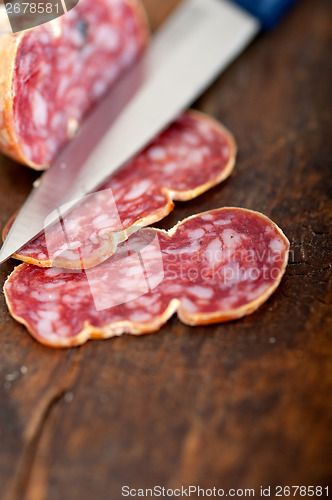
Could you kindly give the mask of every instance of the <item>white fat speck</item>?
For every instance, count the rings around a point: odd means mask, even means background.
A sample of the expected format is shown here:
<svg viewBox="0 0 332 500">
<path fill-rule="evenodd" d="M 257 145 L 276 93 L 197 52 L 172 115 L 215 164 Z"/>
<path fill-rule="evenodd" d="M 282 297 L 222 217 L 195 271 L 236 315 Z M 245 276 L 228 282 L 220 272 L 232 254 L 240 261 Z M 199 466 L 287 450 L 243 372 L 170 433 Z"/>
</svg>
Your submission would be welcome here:
<svg viewBox="0 0 332 500">
<path fill-rule="evenodd" d="M 56 332 L 57 333 L 53 332 L 51 332 L 47 334 L 47 339 L 52 342 L 57 343 L 58 339 L 58 333 Z"/>
<path fill-rule="evenodd" d="M 121 56 L 121 63 L 125 66 L 127 66 L 132 63 L 133 60 L 137 52 L 137 49 L 136 40 L 131 40 L 127 45 L 127 46 Z"/>
<path fill-rule="evenodd" d="M 213 135 L 209 125 L 203 121 L 202 120 L 199 124 L 198 122 L 198 127 L 200 131 L 204 138 L 209 139 L 207 140 L 212 139 Z"/>
<path fill-rule="evenodd" d="M 38 322 L 39 318 L 39 315 L 35 312 L 32 310 L 31 309 L 29 313 L 30 317 L 30 321 L 31 320 L 35 322 Z"/>
<path fill-rule="evenodd" d="M 66 326 L 62 326 L 60 327 L 58 326 L 56 331 L 58 336 L 63 337 L 65 337 L 70 334 L 70 328 L 69 328 Z"/>
<path fill-rule="evenodd" d="M 22 143 L 22 148 L 27 157 L 31 157 L 32 155 L 33 148 L 31 147 L 26 143 Z M 3 130 L 4 132 L 4 129 Z"/>
<path fill-rule="evenodd" d="M 50 66 L 47 64 L 46 64 L 42 66 L 39 71 L 39 76 L 47 77 L 50 74 L 51 70 Z"/>
<path fill-rule="evenodd" d="M 135 199 L 139 197 L 145 193 L 148 189 L 150 186 L 150 181 L 146 180 L 142 180 L 131 188 L 129 192 L 124 197 L 127 201 Z"/>
<path fill-rule="evenodd" d="M 275 238 L 270 241 L 269 248 L 270 248 L 272 252 L 280 254 L 283 250 L 284 250 L 285 246 L 282 240 L 278 238 Z"/>
<path fill-rule="evenodd" d="M 40 32 L 38 33 L 39 37 L 39 40 L 40 42 L 45 44 L 46 45 L 50 44 L 49 43 L 49 33 L 45 32 Z"/>
<path fill-rule="evenodd" d="M 198 239 L 196 239 L 191 242 L 190 247 L 191 252 L 195 252 L 199 250 L 200 248 L 200 243 Z"/>
<path fill-rule="evenodd" d="M 107 88 L 107 84 L 104 81 L 100 80 L 98 81 L 96 81 L 92 89 L 92 96 L 95 98 L 97 98 L 104 94 Z"/>
<path fill-rule="evenodd" d="M 201 216 L 201 219 L 204 220 L 213 220 L 213 218 L 214 218 L 212 214 L 205 214 Z"/>
<path fill-rule="evenodd" d="M 71 306 L 76 303 L 78 303 L 80 299 L 79 298 L 78 296 L 74 296 L 67 294 L 63 295 L 62 295 L 61 299 L 63 303 L 68 305 Z"/>
<path fill-rule="evenodd" d="M 174 153 L 175 153 L 177 157 L 186 157 L 190 154 L 191 150 L 192 149 L 185 145 L 178 145 L 175 150 Z"/>
<path fill-rule="evenodd" d="M 108 50 L 113 51 L 117 50 L 119 46 L 120 41 L 119 34 L 113 27 L 107 24 L 102 24 L 104 25 L 99 26 L 95 37 L 95 43 Z"/>
<path fill-rule="evenodd" d="M 228 157 L 229 155 L 229 148 L 228 146 L 224 146 L 222 149 L 222 154 L 224 157 Z"/>
<path fill-rule="evenodd" d="M 30 294 L 30 296 L 31 298 L 36 300 L 39 301 L 47 300 L 47 295 L 45 294 L 43 294 L 38 291 L 32 291 Z"/>
<path fill-rule="evenodd" d="M 139 311 L 135 311 L 130 315 L 130 319 L 131 321 L 140 323 L 141 322 L 145 322 L 151 320 L 151 315 L 148 313 Z"/>
<path fill-rule="evenodd" d="M 231 219 L 222 219 L 224 220 L 219 220 L 215 221 L 214 225 L 215 224 L 217 226 L 222 226 L 227 225 L 231 223 Z"/>
<path fill-rule="evenodd" d="M 237 267 L 238 281 L 241 282 L 245 281 L 250 282 L 254 282 L 256 281 L 259 274 L 259 270 L 255 267 L 251 267 L 247 269 L 241 269 L 238 265 Z M 257 294 L 257 290 L 255 290 L 253 295 Z M 230 268 L 231 264 L 230 265 L 229 263 L 228 268 Z"/>
<path fill-rule="evenodd" d="M 163 251 L 164 253 L 169 254 L 176 255 L 181 254 L 190 253 L 192 250 L 191 246 L 177 248 L 177 247 L 170 246 L 169 248 L 165 248 Z"/>
<path fill-rule="evenodd" d="M 173 283 L 169 283 L 171 284 L 167 284 L 167 293 L 175 296 L 180 293 L 182 292 L 183 288 L 181 285 Z"/>
<path fill-rule="evenodd" d="M 202 228 L 199 228 L 194 230 L 190 232 L 189 233 L 189 237 L 196 238 L 194 239 L 200 238 L 204 236 L 205 232 Z"/>
<path fill-rule="evenodd" d="M 47 290 L 54 290 L 55 286 L 54 282 L 50 281 L 51 282 L 47 282 L 43 284 L 43 287 Z"/>
<path fill-rule="evenodd" d="M 107 214 L 102 214 L 94 218 L 93 222 L 93 226 L 99 229 L 105 227 L 107 221 L 109 223 L 110 216 Z"/>
<path fill-rule="evenodd" d="M 257 288 L 253 288 L 253 290 L 252 292 L 248 294 L 248 300 L 254 300 L 258 297 L 265 293 L 267 289 L 269 286 L 269 284 L 264 284 Z"/>
<path fill-rule="evenodd" d="M 70 33 L 71 41 L 73 45 L 77 47 L 81 47 L 84 45 L 85 39 L 85 35 L 79 30 L 71 30 Z"/>
<path fill-rule="evenodd" d="M 216 238 L 210 242 L 206 249 L 204 254 L 207 260 L 212 264 L 217 264 L 221 262 L 222 258 L 222 245 L 221 241 L 217 238 Z"/>
<path fill-rule="evenodd" d="M 126 277 L 137 276 L 141 277 L 143 273 L 142 267 L 139 265 L 137 266 L 133 266 L 128 269 L 124 269 L 124 273 Z M 126 285 L 128 285 L 127 283 Z"/>
<path fill-rule="evenodd" d="M 178 170 L 179 166 L 174 162 L 167 162 L 167 163 L 163 165 L 163 171 L 169 174 L 171 174 L 177 170 Z"/>
<path fill-rule="evenodd" d="M 188 291 L 191 294 L 198 298 L 203 299 L 211 299 L 214 294 L 212 289 L 204 287 L 197 285 L 190 287 Z"/>
<path fill-rule="evenodd" d="M 199 144 L 199 140 L 198 139 L 194 134 L 187 132 L 186 132 L 182 134 L 182 138 L 188 143 L 192 145 L 197 145 Z"/>
<path fill-rule="evenodd" d="M 46 254 L 41 252 L 41 253 L 38 254 L 38 258 L 39 260 L 43 260 L 47 258 Z"/>
<path fill-rule="evenodd" d="M 203 150 L 201 149 L 197 149 L 199 150 L 191 150 L 189 154 L 188 152 L 188 159 L 191 161 L 189 162 L 195 163 L 197 164 L 202 162 L 204 158 L 205 155 Z"/>
<path fill-rule="evenodd" d="M 220 309 L 224 310 L 228 310 L 232 309 L 235 304 L 238 300 L 238 297 L 232 298 L 234 297 L 225 297 L 218 301 L 217 307 Z"/>
<path fill-rule="evenodd" d="M 224 285 L 228 287 L 236 285 L 240 282 L 245 281 L 250 278 L 250 271 L 243 272 L 243 269 L 241 269 L 238 262 L 228 262 L 222 269 L 223 280 L 222 280 Z"/>
<path fill-rule="evenodd" d="M 61 252 L 57 252 L 54 254 L 54 258 L 56 258 L 60 255 L 62 259 L 67 259 L 73 261 L 73 260 L 77 260 L 78 256 L 78 254 L 77 252 L 73 252 L 69 250 L 68 250 Z"/>
<path fill-rule="evenodd" d="M 45 100 L 42 96 L 38 91 L 34 91 L 33 96 L 32 109 L 34 124 L 37 126 L 44 127 L 47 123 L 48 117 L 48 113 L 47 104 Z"/>
<path fill-rule="evenodd" d="M 57 88 L 57 95 L 60 97 L 62 97 L 67 90 L 70 84 L 70 79 L 64 75 L 63 76 L 60 80 L 59 84 Z M 62 119 L 62 112 L 60 111 L 55 114 L 52 120 L 52 124 L 53 124 L 53 120 L 55 120 L 55 124 L 60 122 L 57 120 L 59 120 L 58 116 L 60 115 Z"/>
<path fill-rule="evenodd" d="M 197 310 L 197 306 L 191 300 L 186 297 L 184 297 L 181 302 L 184 309 L 185 309 L 189 312 L 196 312 Z"/>
<path fill-rule="evenodd" d="M 232 229 L 230 228 L 228 229 L 224 229 L 221 234 L 221 235 L 223 242 L 227 248 L 235 248 L 239 246 L 241 244 L 243 236 L 238 233 Z"/>
<path fill-rule="evenodd" d="M 63 271 L 59 269 L 51 268 L 45 270 L 45 275 L 49 277 L 55 277 L 61 274 L 62 274 Z"/>
<path fill-rule="evenodd" d="M 44 335 L 54 333 L 54 332 L 51 321 L 47 319 L 42 319 L 38 321 L 37 325 L 37 329 L 40 334 Z"/>
<path fill-rule="evenodd" d="M 152 160 L 156 160 L 156 161 L 165 159 L 166 154 L 164 149 L 160 147 L 155 146 L 155 147 L 150 148 L 148 152 L 147 151 L 148 157 Z"/>
<path fill-rule="evenodd" d="M 145 296 L 143 295 L 137 299 L 137 303 L 139 303 L 139 305 L 149 308 L 153 303 L 157 302 L 158 305 L 158 296 Z M 137 307 L 137 305 L 134 304 L 134 307 Z"/>
<path fill-rule="evenodd" d="M 39 316 L 44 319 L 46 319 L 50 321 L 55 321 L 59 319 L 59 313 L 55 311 L 45 311 L 41 310 L 40 312 L 39 310 Z"/>
</svg>

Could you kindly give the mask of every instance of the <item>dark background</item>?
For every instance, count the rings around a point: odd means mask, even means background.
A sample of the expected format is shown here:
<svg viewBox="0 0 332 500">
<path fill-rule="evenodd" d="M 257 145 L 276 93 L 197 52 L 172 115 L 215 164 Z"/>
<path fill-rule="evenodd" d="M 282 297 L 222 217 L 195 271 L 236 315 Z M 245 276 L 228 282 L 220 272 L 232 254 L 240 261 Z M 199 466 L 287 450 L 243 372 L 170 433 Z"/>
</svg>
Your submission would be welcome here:
<svg viewBox="0 0 332 500">
<path fill-rule="evenodd" d="M 121 486 L 144 487 L 197 484 L 202 487 L 237 488 L 256 488 L 257 497 L 260 485 L 328 485 L 332 455 L 331 422 L 331 288 L 331 161 L 331 0 L 302 0 L 274 31 L 258 37 L 197 103 L 196 107 L 220 119 L 235 134 L 239 149 L 237 165 L 230 179 L 196 200 L 181 204 L 158 226 L 168 228 L 186 216 L 220 206 L 239 206 L 263 212 L 279 225 L 291 241 L 291 260 L 277 293 L 253 315 L 233 323 L 191 328 L 183 325 L 174 317 L 158 333 L 141 337 L 126 336 L 106 341 L 91 341 L 78 349 L 54 350 L 39 345 L 9 314 L 2 295 L 0 301 L 0 494 L 4 500 L 100 500 L 121 498 Z M 1 227 L 23 202 L 37 174 L 0 156 Z M 155 29 L 176 2 L 163 0 L 145 0 Z M 1 284 L 13 269 L 15 262 L 11 260 L 0 267 Z"/>
</svg>

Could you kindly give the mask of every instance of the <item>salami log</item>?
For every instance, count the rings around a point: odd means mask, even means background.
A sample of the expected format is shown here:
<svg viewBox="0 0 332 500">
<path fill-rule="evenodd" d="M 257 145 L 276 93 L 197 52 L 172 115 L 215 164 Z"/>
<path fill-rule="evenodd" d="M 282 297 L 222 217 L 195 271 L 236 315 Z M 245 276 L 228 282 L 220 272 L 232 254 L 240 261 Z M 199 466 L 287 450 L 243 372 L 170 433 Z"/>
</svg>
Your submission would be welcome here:
<svg viewBox="0 0 332 500">
<path fill-rule="evenodd" d="M 139 4 L 134 0 L 81 0 L 77 6 L 65 15 L 48 23 L 17 34 L 8 34 L 0 38 L 0 150 L 12 158 L 37 170 L 46 168 L 64 144 L 73 136 L 87 112 L 97 102 L 116 79 L 139 55 L 147 43 L 148 33 L 145 16 Z"/>
<path fill-rule="evenodd" d="M 111 258 L 93 269 L 79 272 L 57 269 L 44 269 L 28 264 L 22 264 L 16 268 L 5 284 L 4 291 L 9 310 L 14 318 L 25 325 L 31 334 L 41 343 L 55 347 L 67 347 L 81 344 L 91 338 L 107 338 L 126 333 L 137 335 L 157 331 L 176 311 L 180 320 L 189 325 L 197 325 L 228 321 L 240 318 L 255 311 L 277 288 L 287 265 L 289 242 L 281 230 L 270 220 L 260 213 L 238 208 L 223 208 L 190 217 L 181 222 L 169 231 L 145 228 L 132 235 L 126 242 L 121 243 Z"/>
<path fill-rule="evenodd" d="M 185 200 L 192 199 L 229 176 L 234 166 L 236 153 L 236 146 L 232 135 L 213 119 L 197 112 L 190 111 L 184 114 L 165 131 L 148 147 L 140 154 L 112 176 L 108 180 L 99 192 L 87 198 L 47 232 L 28 244 L 15 257 L 42 267 L 61 267 L 73 269 L 92 267 L 106 259 L 113 253 L 118 243 L 126 238 L 134 228 L 148 225 L 165 217 L 174 208 L 173 200 Z M 4 236 L 9 231 L 10 224 L 5 230 Z"/>
</svg>

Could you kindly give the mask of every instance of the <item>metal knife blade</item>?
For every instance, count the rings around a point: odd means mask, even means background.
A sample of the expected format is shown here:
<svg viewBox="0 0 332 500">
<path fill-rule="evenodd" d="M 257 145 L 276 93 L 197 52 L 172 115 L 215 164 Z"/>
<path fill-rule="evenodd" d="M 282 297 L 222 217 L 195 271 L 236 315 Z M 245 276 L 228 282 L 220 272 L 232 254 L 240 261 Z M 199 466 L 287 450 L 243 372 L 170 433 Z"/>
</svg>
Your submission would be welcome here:
<svg viewBox="0 0 332 500">
<path fill-rule="evenodd" d="M 12 227 L 0 252 L 0 264 L 45 229 L 45 218 L 59 206 L 72 200 L 73 205 L 84 195 L 95 190 L 110 174 L 142 149 L 200 95 L 217 76 L 247 45 L 261 28 L 257 19 L 227 0 L 185 0 L 155 35 L 145 56 L 111 91 L 106 100 L 100 103 L 84 124 L 78 136 L 73 139 L 47 171 L 42 175 L 39 185 L 35 186 L 23 206 Z M 52 218 L 48 217 L 47 226 L 52 223 Z M 123 107 L 124 97 L 127 104 Z"/>
</svg>

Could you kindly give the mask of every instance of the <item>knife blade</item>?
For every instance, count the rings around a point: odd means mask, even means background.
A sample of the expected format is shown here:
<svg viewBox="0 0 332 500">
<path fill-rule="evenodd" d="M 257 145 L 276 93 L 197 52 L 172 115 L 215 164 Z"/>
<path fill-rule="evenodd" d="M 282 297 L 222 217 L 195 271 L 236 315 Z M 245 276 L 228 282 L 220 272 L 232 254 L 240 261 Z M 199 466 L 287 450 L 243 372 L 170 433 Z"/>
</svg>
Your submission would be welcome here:
<svg viewBox="0 0 332 500">
<path fill-rule="evenodd" d="M 41 177 L 35 185 L 19 213 L 0 251 L 0 264 L 6 260 L 56 220 L 58 206 L 66 204 L 67 210 L 79 201 L 85 194 L 93 192 L 113 172 L 140 151 L 159 133 L 166 127 L 206 89 L 218 75 L 247 45 L 255 36 L 265 22 L 264 17 L 260 20 L 228 0 L 185 0 L 154 37 L 146 54 L 113 88 L 104 100 L 100 103 L 86 120 L 77 136 L 71 140 L 51 166 Z M 272 0 L 273 3 L 292 3 L 292 0 Z"/>
</svg>

